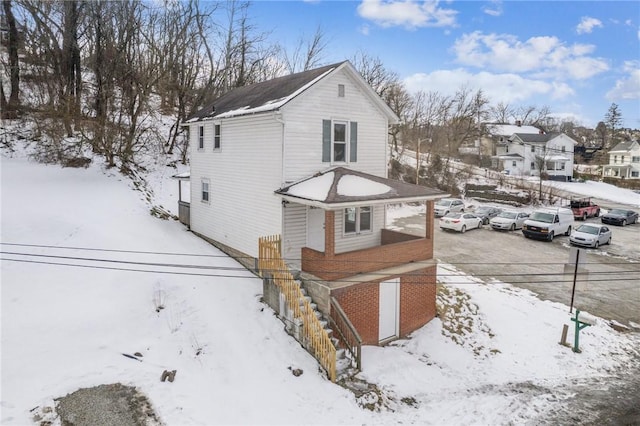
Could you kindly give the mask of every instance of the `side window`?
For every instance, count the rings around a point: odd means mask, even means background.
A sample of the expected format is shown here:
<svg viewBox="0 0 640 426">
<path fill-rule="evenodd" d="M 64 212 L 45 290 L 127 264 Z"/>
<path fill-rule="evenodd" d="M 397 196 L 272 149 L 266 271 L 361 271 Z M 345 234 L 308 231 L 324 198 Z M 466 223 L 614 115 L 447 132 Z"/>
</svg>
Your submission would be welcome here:
<svg viewBox="0 0 640 426">
<path fill-rule="evenodd" d="M 210 199 L 209 184 L 209 179 L 202 179 L 201 182 L 201 196 L 202 202 L 209 203 Z"/>
<path fill-rule="evenodd" d="M 198 148 L 199 150 L 203 150 L 204 148 L 204 126 L 199 126 L 198 141 Z"/>
<path fill-rule="evenodd" d="M 371 207 L 358 207 L 346 208 L 344 211 L 344 234 L 347 235 L 359 234 L 365 232 L 371 231 L 372 227 L 372 216 Z"/>
<path fill-rule="evenodd" d="M 322 153 L 322 161 L 334 163 L 348 163 L 357 161 L 357 122 L 341 121 L 323 120 Z"/>
<path fill-rule="evenodd" d="M 221 147 L 221 125 L 219 124 L 215 124 L 214 127 L 214 147 L 213 145 L 214 150 L 219 150 Z"/>
<path fill-rule="evenodd" d="M 535 152 L 535 146 L 533 145 L 531 145 L 530 149 L 532 153 Z"/>
</svg>

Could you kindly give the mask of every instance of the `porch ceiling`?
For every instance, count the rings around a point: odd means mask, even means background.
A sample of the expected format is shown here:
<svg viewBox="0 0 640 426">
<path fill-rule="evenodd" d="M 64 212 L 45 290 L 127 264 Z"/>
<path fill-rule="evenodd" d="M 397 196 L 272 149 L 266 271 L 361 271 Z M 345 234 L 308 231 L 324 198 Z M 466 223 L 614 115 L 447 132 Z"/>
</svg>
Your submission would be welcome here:
<svg viewBox="0 0 640 426">
<path fill-rule="evenodd" d="M 284 200 L 292 202 L 321 208 L 327 210 L 339 210 L 346 207 L 364 206 L 406 202 L 414 202 L 444 198 L 450 195 L 436 189 L 376 176 L 342 167 L 334 167 L 288 185 L 275 191 Z"/>
</svg>

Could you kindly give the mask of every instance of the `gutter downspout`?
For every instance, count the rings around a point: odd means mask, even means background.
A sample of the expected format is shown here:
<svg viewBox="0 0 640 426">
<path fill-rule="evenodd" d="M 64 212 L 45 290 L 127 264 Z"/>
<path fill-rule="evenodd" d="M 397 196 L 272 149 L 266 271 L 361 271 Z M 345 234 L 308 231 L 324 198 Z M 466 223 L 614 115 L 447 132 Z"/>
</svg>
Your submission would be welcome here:
<svg viewBox="0 0 640 426">
<path fill-rule="evenodd" d="M 285 122 L 282 117 L 282 113 L 279 109 L 275 111 L 274 116 L 275 121 L 282 125 L 281 132 L 281 181 L 280 186 L 284 185 L 285 167 Z M 285 207 L 284 204 L 281 208 L 281 255 L 284 259 L 284 254 L 282 244 L 286 242 L 286 236 L 284 235 L 285 227 L 285 218 L 284 209 Z"/>
</svg>

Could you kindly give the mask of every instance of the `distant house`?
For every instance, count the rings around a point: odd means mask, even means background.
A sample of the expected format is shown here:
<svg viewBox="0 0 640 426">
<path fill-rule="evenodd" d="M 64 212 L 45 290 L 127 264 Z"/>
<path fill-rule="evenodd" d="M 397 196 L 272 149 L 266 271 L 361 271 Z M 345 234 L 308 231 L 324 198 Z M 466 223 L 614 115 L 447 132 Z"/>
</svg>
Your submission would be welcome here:
<svg viewBox="0 0 640 426">
<path fill-rule="evenodd" d="M 388 179 L 388 124 L 398 122 L 397 117 L 360 75 L 350 62 L 346 61 L 232 90 L 187 119 L 190 138 L 190 227 L 193 232 L 230 254 L 250 268 L 254 268 L 258 253 L 258 238 L 270 235 L 281 235 L 281 254 L 288 265 L 301 271 L 304 283 L 322 314 L 331 315 L 333 298 L 337 301 L 359 333 L 364 344 L 376 344 L 403 336 L 422 326 L 435 316 L 435 287 L 436 263 L 433 259 L 433 201 L 447 195 L 437 190 Z M 417 236 L 386 229 L 386 205 L 401 202 L 426 203 L 425 236 Z"/>
<path fill-rule="evenodd" d="M 609 164 L 603 167 L 603 177 L 614 177 L 628 179 L 640 179 L 640 143 L 636 140 L 632 140 L 619 143 L 614 148 L 609 151 Z"/>
<path fill-rule="evenodd" d="M 525 176 L 539 176 L 541 172 L 547 175 L 549 179 L 557 180 L 570 181 L 573 175 L 574 153 L 574 148 L 577 142 L 563 133 L 538 134 L 514 133 L 505 141 L 498 145 L 496 154 L 493 158 L 497 161 L 499 169 L 504 170 L 510 175 Z"/>
<path fill-rule="evenodd" d="M 504 146 L 507 142 L 510 136 L 515 133 L 526 134 L 538 134 L 542 131 L 536 127 L 528 125 L 522 125 L 519 121 L 514 124 L 507 124 L 489 123 L 485 124 L 486 132 L 484 136 L 479 140 L 478 147 L 480 155 L 488 157 L 495 156 L 499 146 Z M 493 161 L 493 167 L 497 167 L 497 162 Z"/>
</svg>

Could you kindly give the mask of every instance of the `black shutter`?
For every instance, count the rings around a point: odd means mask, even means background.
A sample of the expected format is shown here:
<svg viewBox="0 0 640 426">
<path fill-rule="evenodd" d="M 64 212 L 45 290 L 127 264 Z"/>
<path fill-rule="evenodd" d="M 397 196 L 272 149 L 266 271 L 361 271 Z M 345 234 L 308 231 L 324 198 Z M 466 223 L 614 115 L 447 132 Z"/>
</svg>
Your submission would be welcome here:
<svg viewBox="0 0 640 426">
<path fill-rule="evenodd" d="M 323 129 L 322 140 L 322 162 L 331 162 L 331 120 L 323 120 L 323 126 L 322 131 Z"/>
<path fill-rule="evenodd" d="M 356 162 L 357 160 L 357 122 L 350 122 L 350 162 Z"/>
</svg>

